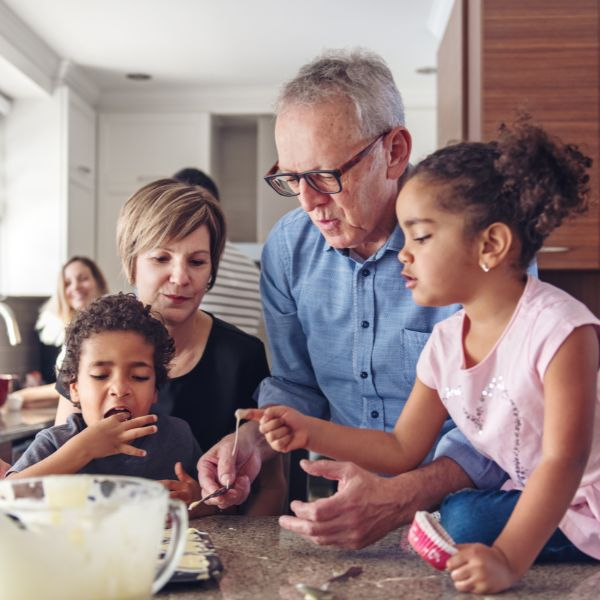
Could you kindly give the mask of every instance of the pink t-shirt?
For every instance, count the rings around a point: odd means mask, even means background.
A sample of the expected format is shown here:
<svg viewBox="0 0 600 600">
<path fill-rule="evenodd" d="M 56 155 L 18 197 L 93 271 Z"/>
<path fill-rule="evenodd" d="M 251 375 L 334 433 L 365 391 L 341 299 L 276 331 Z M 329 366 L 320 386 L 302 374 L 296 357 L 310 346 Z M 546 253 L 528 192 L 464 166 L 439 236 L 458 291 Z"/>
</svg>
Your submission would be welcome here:
<svg viewBox="0 0 600 600">
<path fill-rule="evenodd" d="M 543 379 L 548 365 L 561 345 L 575 328 L 588 324 L 595 325 L 600 339 L 600 322 L 584 305 L 556 287 L 529 277 L 523 294 L 509 323 L 491 351 L 481 362 L 470 368 L 465 368 L 462 340 L 464 310 L 436 325 L 420 357 L 417 367 L 417 377 L 427 386 L 436 390 L 454 422 L 479 452 L 493 460 L 508 473 L 510 479 L 502 489 L 522 489 L 541 458 L 542 448 L 544 396 Z M 600 560 L 600 388 L 599 384 L 596 405 L 592 450 L 582 481 L 566 514 L 559 526 L 572 543 L 588 555 Z"/>
</svg>

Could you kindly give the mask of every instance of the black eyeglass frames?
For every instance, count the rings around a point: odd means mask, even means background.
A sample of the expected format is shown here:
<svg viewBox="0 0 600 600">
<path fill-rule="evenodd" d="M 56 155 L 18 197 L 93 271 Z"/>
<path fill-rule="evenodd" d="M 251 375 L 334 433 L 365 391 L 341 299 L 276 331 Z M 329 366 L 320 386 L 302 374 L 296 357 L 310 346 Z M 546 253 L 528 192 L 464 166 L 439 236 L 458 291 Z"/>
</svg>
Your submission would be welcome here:
<svg viewBox="0 0 600 600">
<path fill-rule="evenodd" d="M 303 177 L 309 185 L 318 192 L 326 194 L 335 194 L 342 191 L 341 176 L 357 164 L 366 156 L 379 140 L 389 133 L 386 131 L 377 137 L 338 169 L 312 170 L 299 173 L 289 172 L 277 173 L 278 167 L 277 161 L 264 177 L 264 179 L 271 188 L 280 195 L 290 197 L 299 195 L 300 191 L 300 182 Z"/>
</svg>

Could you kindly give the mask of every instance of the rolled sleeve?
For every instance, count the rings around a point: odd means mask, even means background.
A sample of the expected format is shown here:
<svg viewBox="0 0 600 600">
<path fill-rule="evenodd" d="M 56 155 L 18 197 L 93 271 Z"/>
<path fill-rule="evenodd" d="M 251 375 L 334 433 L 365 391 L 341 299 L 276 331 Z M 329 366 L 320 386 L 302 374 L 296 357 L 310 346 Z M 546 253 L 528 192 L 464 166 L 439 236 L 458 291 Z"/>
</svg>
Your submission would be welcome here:
<svg viewBox="0 0 600 600">
<path fill-rule="evenodd" d="M 478 489 L 486 489 L 499 488 L 508 478 L 507 474 L 493 461 L 477 452 L 459 429 L 455 427 L 443 436 L 437 445 L 434 457 L 436 459 L 444 456 L 450 458 L 460 466 L 470 478 Z"/>
</svg>

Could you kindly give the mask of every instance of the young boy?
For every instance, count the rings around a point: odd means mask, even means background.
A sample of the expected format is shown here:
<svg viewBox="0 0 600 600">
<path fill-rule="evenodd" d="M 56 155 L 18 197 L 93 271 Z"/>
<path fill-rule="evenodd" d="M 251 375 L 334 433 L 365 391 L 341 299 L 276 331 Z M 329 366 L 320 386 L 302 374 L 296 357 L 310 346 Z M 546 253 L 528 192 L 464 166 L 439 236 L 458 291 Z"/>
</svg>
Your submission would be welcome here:
<svg viewBox="0 0 600 600">
<path fill-rule="evenodd" d="M 66 424 L 51 427 L 40 432 L 26 451 L 8 472 L 7 477 L 31 477 L 55 474 L 83 473 L 136 476 L 159 480 L 171 491 L 171 496 L 181 499 L 188 504 L 201 497 L 201 489 L 195 478 L 196 464 L 202 452 L 187 423 L 176 417 L 149 415 L 150 406 L 156 401 L 156 388 L 167 379 L 168 366 L 174 352 L 174 344 L 162 323 L 151 315 L 149 306 L 145 307 L 132 294 L 120 294 L 100 297 L 75 317 L 67 329 L 65 342 L 66 352 L 58 378 L 60 387 L 69 392 L 69 399 L 82 413 L 70 415 Z M 172 480 L 174 471 L 178 480 Z"/>
</svg>

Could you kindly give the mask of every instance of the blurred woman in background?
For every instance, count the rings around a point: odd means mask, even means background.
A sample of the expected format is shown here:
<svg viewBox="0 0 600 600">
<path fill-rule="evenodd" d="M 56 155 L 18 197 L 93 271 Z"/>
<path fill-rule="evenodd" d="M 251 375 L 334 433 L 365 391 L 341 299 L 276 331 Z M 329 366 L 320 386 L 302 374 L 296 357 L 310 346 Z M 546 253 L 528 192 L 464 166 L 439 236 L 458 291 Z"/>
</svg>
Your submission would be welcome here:
<svg viewBox="0 0 600 600">
<path fill-rule="evenodd" d="M 35 326 L 42 344 L 42 355 L 47 358 L 41 362 L 49 363 L 47 368 L 42 367 L 42 377 L 46 385 L 27 387 L 10 394 L 10 405 L 14 408 L 48 405 L 54 404 L 58 401 L 59 395 L 54 386 L 55 376 L 55 366 L 60 360 L 60 354 L 64 338 L 65 329 L 76 312 L 88 306 L 96 298 L 109 292 L 104 275 L 94 261 L 84 256 L 73 256 L 63 266 L 59 274 L 55 293 L 42 306 Z"/>
</svg>

